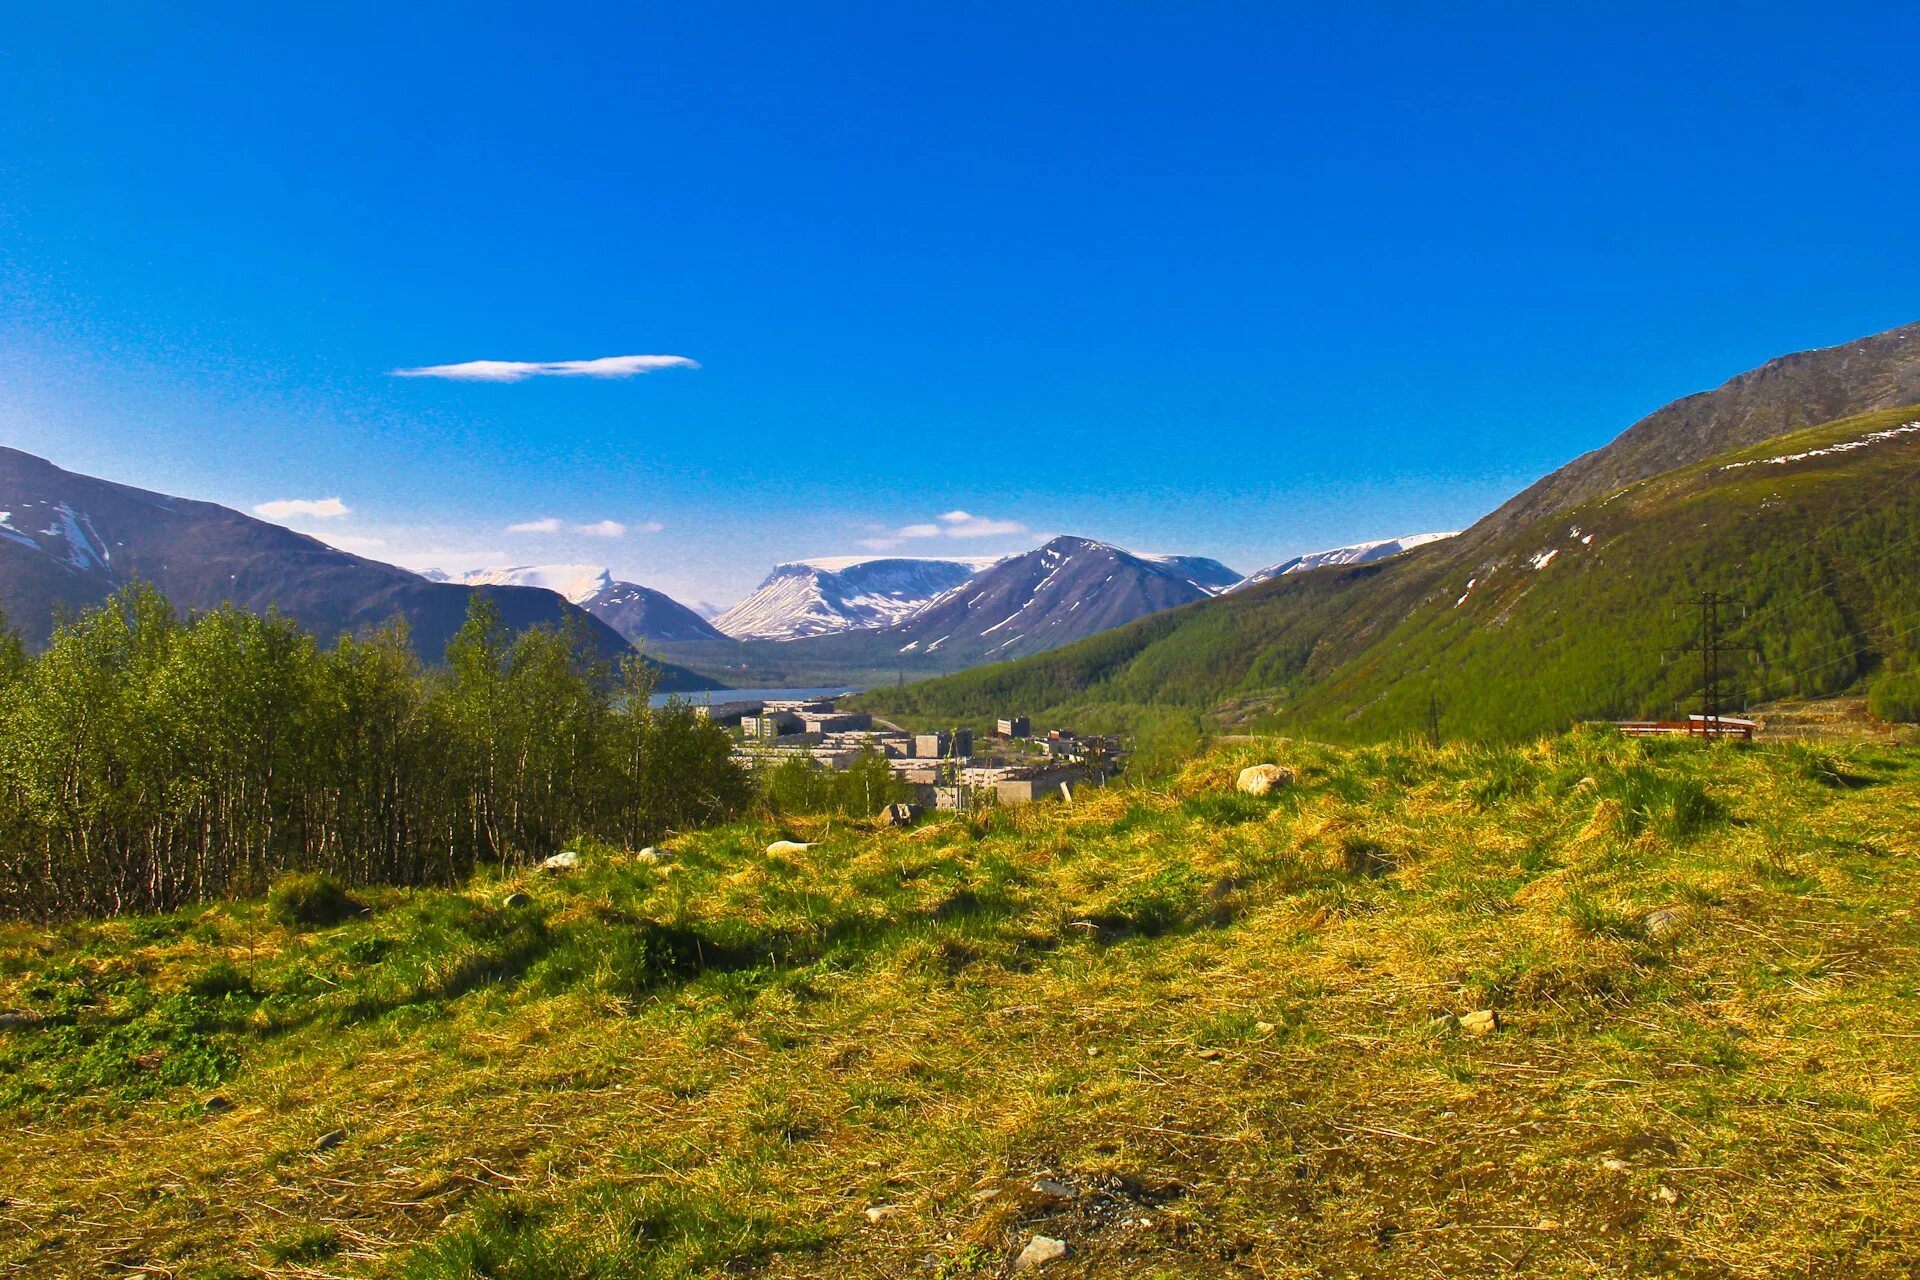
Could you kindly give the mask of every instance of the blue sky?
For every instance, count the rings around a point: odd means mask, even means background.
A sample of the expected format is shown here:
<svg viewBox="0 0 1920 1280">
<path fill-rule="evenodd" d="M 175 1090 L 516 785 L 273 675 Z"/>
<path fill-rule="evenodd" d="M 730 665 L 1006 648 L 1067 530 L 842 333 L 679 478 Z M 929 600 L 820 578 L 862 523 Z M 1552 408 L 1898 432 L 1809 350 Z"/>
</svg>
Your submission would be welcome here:
<svg viewBox="0 0 1920 1280">
<path fill-rule="evenodd" d="M 999 553 L 1070 531 L 1145 550 L 1212 554 L 1245 571 L 1303 549 L 1470 522 L 1521 486 L 1663 403 L 1785 351 L 1837 342 L 1920 318 L 1920 179 L 1911 160 L 1920 8 L 1904 5 L 1262 5 L 1181 4 L 542 6 L 16 5 L 0 31 L 0 440 L 81 471 L 235 505 L 321 503 L 279 517 L 363 553 L 417 566 L 588 560 L 693 600 L 731 601 L 777 560 L 897 544 L 901 553 Z M 394 370 L 488 360 L 551 364 L 635 354 L 695 361 L 614 378 L 549 371 L 511 381 L 392 376 Z"/>
</svg>

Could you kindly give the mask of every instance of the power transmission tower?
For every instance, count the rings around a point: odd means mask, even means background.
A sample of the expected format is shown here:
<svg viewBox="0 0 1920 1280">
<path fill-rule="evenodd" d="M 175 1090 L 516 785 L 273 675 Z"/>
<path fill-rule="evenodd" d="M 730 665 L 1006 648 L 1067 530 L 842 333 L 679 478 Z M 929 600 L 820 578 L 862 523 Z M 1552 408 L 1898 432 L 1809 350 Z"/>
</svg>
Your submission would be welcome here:
<svg viewBox="0 0 1920 1280">
<path fill-rule="evenodd" d="M 1702 591 L 1699 596 L 1700 622 L 1699 638 L 1695 644 L 1670 650 L 1672 654 L 1699 655 L 1701 666 L 1699 691 L 1701 702 L 1701 732 L 1703 736 L 1717 736 L 1721 730 L 1721 719 L 1726 702 L 1728 665 L 1723 662 L 1723 656 L 1732 654 L 1749 655 L 1757 652 L 1749 645 L 1727 643 L 1721 615 L 1722 608 L 1740 607 L 1744 617 L 1745 605 L 1731 596 L 1711 591 Z"/>
</svg>

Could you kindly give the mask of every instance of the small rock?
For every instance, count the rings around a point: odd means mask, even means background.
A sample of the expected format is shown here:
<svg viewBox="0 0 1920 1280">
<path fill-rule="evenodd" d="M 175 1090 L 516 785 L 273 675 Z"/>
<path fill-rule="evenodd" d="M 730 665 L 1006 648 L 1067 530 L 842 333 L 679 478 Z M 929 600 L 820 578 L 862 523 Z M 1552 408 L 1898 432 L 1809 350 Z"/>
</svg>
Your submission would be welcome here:
<svg viewBox="0 0 1920 1280">
<path fill-rule="evenodd" d="M 1015 1261 L 1015 1271 L 1037 1269 L 1064 1258 L 1069 1251 L 1065 1241 L 1037 1234 L 1027 1244 Z"/>
<path fill-rule="evenodd" d="M 1094 1059 L 1101 1056 L 1102 1050 L 1096 1046 L 1089 1046 L 1086 1051 L 1086 1056 L 1090 1059 Z"/>
<path fill-rule="evenodd" d="M 1642 928 L 1650 940 L 1657 942 L 1669 941 L 1683 932 L 1688 922 L 1688 914 L 1685 910 L 1668 908 L 1654 911 L 1647 915 L 1642 922 Z"/>
<path fill-rule="evenodd" d="M 1607 1171 L 1616 1173 L 1629 1171 L 1631 1166 L 1628 1162 L 1617 1157 L 1608 1157 L 1601 1161 L 1601 1167 Z"/>
<path fill-rule="evenodd" d="M 1295 779 L 1294 771 L 1278 764 L 1263 764 L 1247 767 L 1239 773 L 1236 784 L 1238 791 L 1256 796 L 1263 796 L 1275 789 L 1291 785 Z"/>
<path fill-rule="evenodd" d="M 1500 1022 L 1497 1012 L 1491 1009 L 1472 1011 L 1459 1017 L 1460 1028 L 1471 1035 L 1482 1036 L 1490 1034 L 1500 1029 Z"/>
<path fill-rule="evenodd" d="M 1262 1021 L 1258 1021 L 1255 1025 L 1256 1032 L 1263 1037 L 1272 1035 L 1276 1030 L 1276 1025 L 1270 1022 Z"/>
<path fill-rule="evenodd" d="M 315 1152 L 327 1152 L 340 1145 L 348 1137 L 346 1128 L 338 1128 L 324 1134 L 317 1139 L 314 1146 Z"/>
<path fill-rule="evenodd" d="M 523 892 L 514 892 L 507 895 L 503 900 L 502 905 L 507 908 L 519 908 L 531 905 L 532 899 L 529 895 Z"/>
<path fill-rule="evenodd" d="M 865 1215 L 870 1224 L 877 1224 L 896 1215 L 900 1212 L 900 1206 L 889 1203 L 871 1206 L 865 1210 Z"/>
<path fill-rule="evenodd" d="M 638 851 L 636 857 L 641 861 L 657 865 L 672 862 L 674 855 L 670 850 L 649 846 Z"/>
<path fill-rule="evenodd" d="M 777 855 L 803 852 L 812 848 L 816 842 L 799 842 L 787 840 L 778 840 L 769 844 L 764 851 L 769 855 Z"/>
<path fill-rule="evenodd" d="M 1679 1197 L 1677 1192 L 1669 1186 L 1660 1185 L 1653 1194 L 1653 1197 L 1665 1204 L 1670 1205 L 1677 1203 Z"/>
<path fill-rule="evenodd" d="M 12 1030 L 33 1027 L 39 1020 L 37 1016 L 29 1012 L 13 1011 L 0 1012 L 0 1030 Z"/>
<path fill-rule="evenodd" d="M 997 1188 L 986 1188 L 973 1193 L 970 1198 L 973 1203 L 983 1203 L 997 1198 L 1002 1192 Z"/>
<path fill-rule="evenodd" d="M 1072 1188 L 1056 1180 L 1043 1178 L 1033 1183 L 1030 1189 L 1035 1196 L 1046 1202 L 1054 1204 L 1070 1202 L 1078 1197 L 1078 1193 Z"/>
<path fill-rule="evenodd" d="M 1199 1059 L 1206 1061 L 1216 1061 L 1221 1059 L 1224 1055 L 1222 1050 L 1216 1047 L 1210 1047 L 1199 1051 L 1196 1055 Z"/>
<path fill-rule="evenodd" d="M 556 872 L 570 870 L 576 867 L 579 861 L 579 854 L 574 851 L 564 851 L 550 856 L 541 863 L 540 870 L 547 872 Z"/>
<path fill-rule="evenodd" d="M 204 1100 L 202 1104 L 203 1111 L 210 1114 L 223 1112 L 229 1110 L 232 1104 L 222 1095 L 213 1095 Z"/>
</svg>

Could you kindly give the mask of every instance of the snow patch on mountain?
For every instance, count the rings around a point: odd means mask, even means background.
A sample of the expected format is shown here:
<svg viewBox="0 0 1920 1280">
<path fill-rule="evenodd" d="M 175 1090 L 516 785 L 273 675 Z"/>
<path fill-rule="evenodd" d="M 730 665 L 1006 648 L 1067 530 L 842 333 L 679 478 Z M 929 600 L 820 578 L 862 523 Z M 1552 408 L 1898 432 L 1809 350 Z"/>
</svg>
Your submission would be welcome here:
<svg viewBox="0 0 1920 1280">
<path fill-rule="evenodd" d="M 605 567 L 577 564 L 491 567 L 474 570 L 458 575 L 450 575 L 438 570 L 427 570 L 420 575 L 435 581 L 450 581 L 469 586 L 519 586 L 536 587 L 554 591 L 576 605 L 582 604 L 615 582 L 610 570 Z"/>
<path fill-rule="evenodd" d="M 1717 469 L 1724 471 L 1760 465 L 1783 465 L 1818 457 L 1834 455 L 1864 448 L 1880 442 L 1920 431 L 1920 419 L 1895 427 L 1870 433 L 1860 438 L 1806 451 L 1726 464 Z"/>
<path fill-rule="evenodd" d="M 1367 563 L 1394 555 L 1456 535 L 1456 531 L 1417 534 L 1370 541 L 1300 555 L 1256 571 L 1226 590 L 1238 590 L 1285 575 L 1331 566 L 1343 566 Z"/>
</svg>

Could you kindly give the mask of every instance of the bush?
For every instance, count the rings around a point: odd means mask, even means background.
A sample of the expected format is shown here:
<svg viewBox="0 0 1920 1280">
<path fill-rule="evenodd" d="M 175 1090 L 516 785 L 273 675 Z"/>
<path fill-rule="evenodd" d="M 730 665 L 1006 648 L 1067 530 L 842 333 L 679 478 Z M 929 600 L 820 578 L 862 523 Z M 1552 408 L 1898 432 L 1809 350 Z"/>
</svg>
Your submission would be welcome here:
<svg viewBox="0 0 1920 1280">
<path fill-rule="evenodd" d="M 311 873 L 293 873 L 281 877 L 270 889 L 267 900 L 269 918 L 277 923 L 291 927 L 312 928 L 329 927 L 366 911 L 364 904 L 352 897 L 338 881 L 327 875 Z"/>
<path fill-rule="evenodd" d="M 1873 715 L 1885 720 L 1903 723 L 1920 723 L 1920 670 L 1885 674 L 1874 684 L 1869 694 L 1869 708 Z"/>
</svg>

